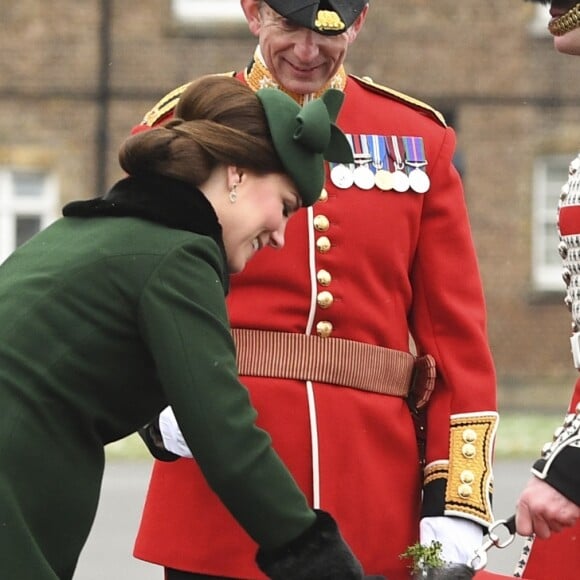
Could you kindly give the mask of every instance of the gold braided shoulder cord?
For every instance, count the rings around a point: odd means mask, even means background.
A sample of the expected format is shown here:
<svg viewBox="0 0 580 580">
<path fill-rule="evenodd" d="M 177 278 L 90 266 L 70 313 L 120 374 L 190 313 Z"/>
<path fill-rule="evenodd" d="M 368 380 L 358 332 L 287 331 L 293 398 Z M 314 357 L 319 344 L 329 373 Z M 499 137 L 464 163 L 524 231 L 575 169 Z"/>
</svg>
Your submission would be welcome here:
<svg viewBox="0 0 580 580">
<path fill-rule="evenodd" d="M 580 27 L 580 3 L 578 3 L 567 12 L 560 17 L 550 22 L 548 27 L 551 34 L 555 36 L 561 36 L 579 27 Z"/>
</svg>

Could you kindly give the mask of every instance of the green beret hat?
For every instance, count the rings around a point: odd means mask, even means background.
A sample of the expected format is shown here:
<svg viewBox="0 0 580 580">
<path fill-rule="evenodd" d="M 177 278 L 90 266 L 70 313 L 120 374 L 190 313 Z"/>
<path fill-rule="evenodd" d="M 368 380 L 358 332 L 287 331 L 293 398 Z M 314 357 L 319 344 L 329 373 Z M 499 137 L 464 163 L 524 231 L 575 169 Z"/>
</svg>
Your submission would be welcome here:
<svg viewBox="0 0 580 580">
<path fill-rule="evenodd" d="M 350 27 L 368 3 L 368 0 L 265 0 L 268 5 L 279 14 L 298 26 L 308 28 L 325 35 L 333 35 L 340 34 Z"/>
<path fill-rule="evenodd" d="M 263 105 L 275 149 L 286 171 L 297 187 L 304 206 L 310 206 L 316 202 L 321 193 L 325 179 L 324 160 L 343 163 L 353 163 L 353 156 L 351 148 L 345 136 L 335 123 L 345 95 L 340 90 L 328 89 L 320 98 L 311 100 L 301 107 L 287 94 L 275 88 L 265 88 L 257 91 L 257 95 Z"/>
</svg>

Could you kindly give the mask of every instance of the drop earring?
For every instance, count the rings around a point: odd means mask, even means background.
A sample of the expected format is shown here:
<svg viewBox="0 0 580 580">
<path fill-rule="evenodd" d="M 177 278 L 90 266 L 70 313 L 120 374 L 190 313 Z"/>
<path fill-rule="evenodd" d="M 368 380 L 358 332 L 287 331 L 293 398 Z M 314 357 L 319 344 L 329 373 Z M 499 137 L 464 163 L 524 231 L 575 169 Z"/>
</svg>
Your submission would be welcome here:
<svg viewBox="0 0 580 580">
<path fill-rule="evenodd" d="M 232 187 L 229 192 L 229 199 L 232 204 L 236 202 L 237 198 L 237 183 L 234 183 Z"/>
</svg>

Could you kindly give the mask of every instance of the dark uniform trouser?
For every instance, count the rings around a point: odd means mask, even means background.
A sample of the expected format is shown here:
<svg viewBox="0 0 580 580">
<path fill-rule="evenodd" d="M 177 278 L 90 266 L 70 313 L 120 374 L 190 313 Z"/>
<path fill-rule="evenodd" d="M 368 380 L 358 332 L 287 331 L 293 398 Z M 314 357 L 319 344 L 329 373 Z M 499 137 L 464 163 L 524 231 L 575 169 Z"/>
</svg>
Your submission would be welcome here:
<svg viewBox="0 0 580 580">
<path fill-rule="evenodd" d="M 236 580 L 221 576 L 213 576 L 193 573 L 176 570 L 168 568 L 165 568 L 165 580 Z"/>
</svg>

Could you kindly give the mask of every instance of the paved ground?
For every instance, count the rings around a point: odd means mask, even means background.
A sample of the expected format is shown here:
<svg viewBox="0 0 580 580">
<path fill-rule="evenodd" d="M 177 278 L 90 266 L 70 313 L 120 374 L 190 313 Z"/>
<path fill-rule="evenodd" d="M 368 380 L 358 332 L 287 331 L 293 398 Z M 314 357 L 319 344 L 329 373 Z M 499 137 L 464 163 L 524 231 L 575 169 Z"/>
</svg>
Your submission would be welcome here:
<svg viewBox="0 0 580 580">
<path fill-rule="evenodd" d="M 134 537 L 138 524 L 151 465 L 148 461 L 129 462 L 119 461 L 110 461 L 106 470 L 100 507 L 93 529 L 79 563 L 75 580 L 163 580 L 161 568 L 138 561 L 131 556 Z M 512 513 L 515 501 L 529 475 L 530 460 L 520 460 L 518 461 L 499 461 L 496 466 L 496 479 L 495 508 L 496 518 L 506 517 Z M 519 538 L 506 550 L 491 550 L 488 570 L 510 575 L 513 571 L 524 539 Z"/>
<path fill-rule="evenodd" d="M 99 508 L 93 528 L 79 562 L 74 580 L 163 580 L 162 568 L 139 561 L 132 557 L 133 543 L 139 521 L 151 468 L 151 462 L 144 460 L 134 462 L 117 460 L 109 461 L 106 468 Z"/>
</svg>

